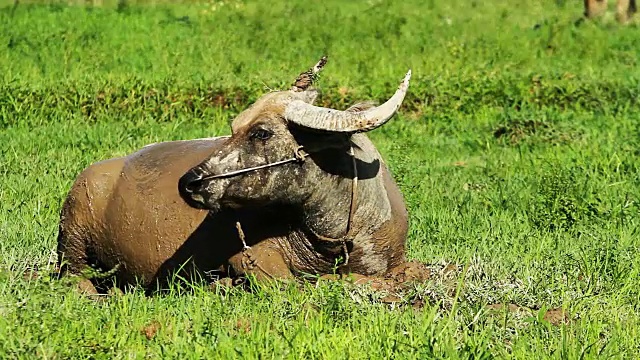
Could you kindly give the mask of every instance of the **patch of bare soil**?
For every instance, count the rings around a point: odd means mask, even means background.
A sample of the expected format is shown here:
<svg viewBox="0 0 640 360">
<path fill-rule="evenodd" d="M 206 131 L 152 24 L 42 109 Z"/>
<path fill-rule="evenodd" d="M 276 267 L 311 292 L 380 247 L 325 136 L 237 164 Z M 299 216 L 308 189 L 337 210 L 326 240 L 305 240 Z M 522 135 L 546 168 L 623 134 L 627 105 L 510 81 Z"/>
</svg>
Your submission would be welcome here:
<svg viewBox="0 0 640 360">
<path fill-rule="evenodd" d="M 345 281 L 355 285 L 365 285 L 369 286 L 371 290 L 380 294 L 378 301 L 389 304 L 402 303 L 409 301 L 414 308 L 421 308 L 426 303 L 422 300 L 417 298 L 412 300 L 410 293 L 416 283 L 423 283 L 431 279 L 431 271 L 425 264 L 415 261 L 409 261 L 393 269 L 385 277 L 373 277 L 356 274 L 332 275 L 332 274 L 321 276 L 317 281 Z"/>
<path fill-rule="evenodd" d="M 415 281 L 423 282 L 429 280 L 431 277 L 431 271 L 425 264 L 415 261 L 409 261 L 391 270 L 387 277 L 388 278 L 393 280 L 398 283 L 417 282 Z"/>
<path fill-rule="evenodd" d="M 245 334 L 251 332 L 251 323 L 249 319 L 243 318 L 241 318 L 236 321 L 234 328 L 237 332 L 243 333 Z"/>
<path fill-rule="evenodd" d="M 393 269 L 383 277 L 366 276 L 354 273 L 344 274 L 328 274 L 312 279 L 317 283 L 325 281 L 339 281 L 353 287 L 353 291 L 363 291 L 371 301 L 389 304 L 394 307 L 411 306 L 416 309 L 420 309 L 426 305 L 435 303 L 444 298 L 452 298 L 456 292 L 457 280 L 461 273 L 461 267 L 454 264 L 429 265 L 416 261 L 409 261 Z M 221 278 L 210 285 L 210 290 L 224 294 L 235 288 L 251 290 L 250 281 L 245 278 Z"/>
<path fill-rule="evenodd" d="M 554 309 L 547 310 L 543 317 L 543 320 L 547 321 L 553 325 L 557 326 L 562 325 L 568 325 L 571 321 L 568 312 L 567 312 L 561 308 L 556 308 Z"/>
<path fill-rule="evenodd" d="M 538 310 L 537 309 L 510 303 L 506 304 L 502 303 L 492 304 L 486 306 L 489 315 L 496 315 L 506 312 L 522 316 L 534 316 Z M 567 325 L 571 323 L 571 319 L 568 312 L 560 308 L 553 308 L 546 311 L 543 316 L 543 320 L 548 322 L 554 326 Z"/>
<path fill-rule="evenodd" d="M 160 328 L 161 328 L 161 324 L 157 321 L 152 321 L 152 322 L 145 326 L 141 331 L 141 332 L 147 339 L 148 340 L 152 340 L 155 336 Z"/>
</svg>

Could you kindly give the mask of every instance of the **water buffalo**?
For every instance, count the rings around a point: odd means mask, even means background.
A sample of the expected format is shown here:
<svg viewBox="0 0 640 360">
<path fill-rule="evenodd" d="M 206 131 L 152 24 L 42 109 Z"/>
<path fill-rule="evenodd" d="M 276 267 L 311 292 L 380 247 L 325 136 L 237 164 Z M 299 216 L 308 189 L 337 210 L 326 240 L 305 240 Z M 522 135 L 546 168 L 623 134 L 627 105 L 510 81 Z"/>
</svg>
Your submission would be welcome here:
<svg viewBox="0 0 640 360">
<path fill-rule="evenodd" d="M 341 270 L 366 275 L 381 275 L 404 262 L 404 251 L 407 228 L 407 214 L 402 197 L 376 149 L 364 133 L 382 125 L 392 117 L 402 102 L 408 86 L 408 73 L 394 96 L 381 106 L 357 105 L 344 112 L 312 105 L 318 92 L 311 89 L 294 89 L 265 95 L 233 121 L 231 137 L 205 160 L 185 174 L 180 181 L 180 189 L 193 205 L 215 212 L 222 208 L 253 209 L 274 206 L 287 209 L 296 216 L 290 220 L 294 225 L 286 236 L 268 239 L 254 245 L 252 250 L 263 255 L 257 263 L 267 275 L 282 278 L 304 273 L 325 274 L 337 267 Z M 230 260 L 238 263 L 244 256 L 240 254 Z M 240 263 L 235 269 L 243 271 L 247 268 Z M 335 260 L 342 257 L 342 263 Z"/>
<path fill-rule="evenodd" d="M 316 74 L 326 62 L 324 57 L 315 67 L 300 75 L 291 90 L 272 92 L 261 97 L 232 122 L 232 136 L 152 144 L 128 156 L 95 163 L 82 172 L 74 183 L 62 208 L 58 242 L 59 261 L 64 272 L 78 275 L 88 268 L 110 269 L 120 287 L 136 283 L 151 290 L 177 273 L 187 277 L 194 274 L 205 277 L 254 275 L 258 278 L 290 278 L 306 274 L 319 275 L 335 272 L 382 275 L 404 264 L 408 217 L 403 198 L 375 147 L 363 133 L 383 125 L 396 113 L 408 89 L 409 72 L 396 92 L 386 103 L 376 107 L 368 103 L 358 104 L 344 111 L 312 106 L 317 94 L 311 85 Z"/>
</svg>

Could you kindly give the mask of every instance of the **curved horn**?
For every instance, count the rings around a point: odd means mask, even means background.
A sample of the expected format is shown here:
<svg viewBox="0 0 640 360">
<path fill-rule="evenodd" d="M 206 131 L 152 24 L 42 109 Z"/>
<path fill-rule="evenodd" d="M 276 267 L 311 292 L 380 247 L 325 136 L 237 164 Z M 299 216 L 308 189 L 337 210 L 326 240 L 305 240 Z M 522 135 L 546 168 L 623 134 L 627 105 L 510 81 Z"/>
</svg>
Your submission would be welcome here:
<svg viewBox="0 0 640 360">
<path fill-rule="evenodd" d="M 296 80 L 292 86 L 291 90 L 297 92 L 304 91 L 311 86 L 318 76 L 318 74 L 323 68 L 327 62 L 327 56 L 325 55 L 317 62 L 315 66 L 299 75 Z"/>
<path fill-rule="evenodd" d="M 289 121 L 306 128 L 325 131 L 353 133 L 364 132 L 372 130 L 383 125 L 393 116 L 400 106 L 404 98 L 407 91 L 411 74 L 411 70 L 409 70 L 393 96 L 382 105 L 366 110 L 357 112 L 341 111 L 312 105 L 300 100 L 292 101 L 287 107 L 284 113 L 284 117 Z"/>
</svg>

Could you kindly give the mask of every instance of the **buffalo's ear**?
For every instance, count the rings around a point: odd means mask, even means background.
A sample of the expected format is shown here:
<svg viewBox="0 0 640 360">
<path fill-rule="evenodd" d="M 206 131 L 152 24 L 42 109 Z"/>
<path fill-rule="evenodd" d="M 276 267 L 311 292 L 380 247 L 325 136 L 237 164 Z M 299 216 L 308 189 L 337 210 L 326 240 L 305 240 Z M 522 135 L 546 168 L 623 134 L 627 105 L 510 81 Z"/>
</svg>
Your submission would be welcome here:
<svg viewBox="0 0 640 360">
<path fill-rule="evenodd" d="M 333 149 L 349 149 L 351 134 L 341 133 L 335 133 L 313 130 L 301 127 L 294 124 L 290 124 L 289 127 L 291 133 L 298 144 L 303 147 L 307 153 L 316 153 L 324 150 Z"/>
</svg>

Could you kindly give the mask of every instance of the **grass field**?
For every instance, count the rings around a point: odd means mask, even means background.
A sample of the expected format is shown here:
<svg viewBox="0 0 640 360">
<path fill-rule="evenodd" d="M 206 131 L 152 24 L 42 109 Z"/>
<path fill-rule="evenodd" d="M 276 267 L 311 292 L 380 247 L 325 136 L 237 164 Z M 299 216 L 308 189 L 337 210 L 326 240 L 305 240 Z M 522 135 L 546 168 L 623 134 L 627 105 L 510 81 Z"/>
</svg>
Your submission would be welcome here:
<svg viewBox="0 0 640 360">
<path fill-rule="evenodd" d="M 639 358 L 640 354 L 640 38 L 637 26 L 622 27 L 610 22 L 576 22 L 582 14 L 581 1 L 522 1 L 514 8 L 505 1 L 247 1 L 231 0 L 154 6 L 105 4 L 101 7 L 2 3 L 0 10 L 0 352 L 0 358 L 339 358 Z M 401 307 L 371 301 L 371 291 L 339 283 L 261 286 L 252 291 L 215 292 L 199 285 L 187 292 L 177 289 L 166 296 L 145 297 L 141 290 L 97 302 L 78 295 L 67 281 L 23 277 L 24 271 L 37 266 L 42 272 L 53 267 L 60 206 L 76 175 L 92 162 L 129 153 L 148 143 L 227 134 L 230 119 L 268 89 L 283 88 L 324 53 L 331 57 L 320 81 L 323 105 L 344 108 L 357 100 L 388 98 L 408 67 L 414 74 L 408 96 L 398 116 L 371 135 L 399 182 L 411 214 L 409 257 L 439 267 L 456 263 L 458 277 L 417 286 Z M 543 317 L 548 308 L 566 312 L 564 322 Z M 493 310 L 486 305 L 499 303 L 520 305 L 519 311 Z M 410 303 L 425 303 L 419 310 Z"/>
</svg>

